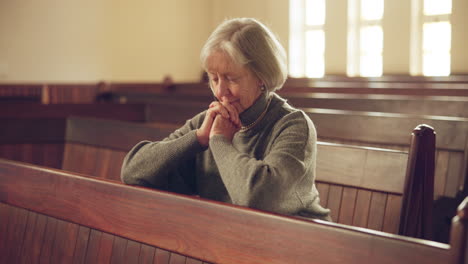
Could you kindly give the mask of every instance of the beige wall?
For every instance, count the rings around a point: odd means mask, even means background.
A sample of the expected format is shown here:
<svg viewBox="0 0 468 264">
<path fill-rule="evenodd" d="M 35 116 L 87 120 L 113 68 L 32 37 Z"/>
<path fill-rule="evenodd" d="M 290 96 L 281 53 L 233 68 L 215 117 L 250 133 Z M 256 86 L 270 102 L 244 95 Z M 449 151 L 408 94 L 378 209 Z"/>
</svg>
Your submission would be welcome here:
<svg viewBox="0 0 468 264">
<path fill-rule="evenodd" d="M 384 34 L 383 53 L 383 74 L 408 74 L 410 71 L 410 41 L 411 19 L 411 1 L 405 0 L 392 0 L 390 1 L 386 0 L 384 7 L 384 16 L 382 22 L 382 26 Z"/>
<path fill-rule="evenodd" d="M 199 60 L 199 53 L 204 42 L 210 33 L 211 19 L 210 1 L 192 0 L 147 0 L 131 1 L 123 0 L 111 1 L 113 10 L 112 43 L 108 43 L 113 51 L 110 58 L 113 80 L 137 80 L 141 81 L 152 80 L 162 80 L 165 75 L 169 74 L 177 81 L 191 81 L 199 79 L 202 72 Z"/>
<path fill-rule="evenodd" d="M 20 1 L 0 1 L 0 82 L 42 82 L 115 80 L 113 81 L 160 81 L 166 74 L 170 74 L 176 81 L 194 81 L 199 79 L 201 72 L 198 56 L 203 43 L 216 25 L 226 18 L 237 17 L 256 17 L 269 26 L 278 36 L 287 51 L 288 50 L 289 26 L 289 0 L 139 0 L 135 1 L 113 0 L 82 0 L 78 1 L 64 0 Z M 410 6 L 409 1 L 401 0 L 386 1 L 383 25 L 385 31 L 384 44 L 384 74 L 409 73 L 409 50 Z M 346 74 L 346 60 L 347 0 L 328 0 L 326 29 L 328 33 L 326 37 L 326 74 Z M 468 73 L 468 50 L 465 45 L 468 41 L 468 31 L 464 28 L 468 23 L 468 2 L 464 0 L 453 0 L 452 71 L 459 73 Z"/>
<path fill-rule="evenodd" d="M 347 64 L 346 65 L 347 55 L 347 14 L 347 0 L 328 0 L 326 8 L 326 19 L 324 28 L 326 32 L 334 32 L 329 34 L 325 34 L 325 74 L 346 74 Z"/>
<path fill-rule="evenodd" d="M 451 21 L 452 19 L 452 32 L 451 63 L 451 70 L 453 74 L 460 73 L 468 74 L 468 14 L 468 0 L 453 0 L 452 9 L 453 7 Z"/>
<path fill-rule="evenodd" d="M 91 1 L 41 1 L 25 0 L 23 1 L 0 1 L 0 79 L 17 81 L 68 80 L 93 80 L 108 76 L 109 74 L 102 51 L 106 44 L 107 34 L 104 21 L 109 19 L 106 9 L 106 5 Z"/>
<path fill-rule="evenodd" d="M 136 1 L 108 0 L 95 1 L 91 0 L 72 1 L 68 0 L 23 0 L 21 1 L 0 1 L 0 81 L 36 82 L 85 81 L 110 80 L 129 81 L 162 80 L 164 75 L 171 74 L 176 81 L 198 80 L 201 73 L 198 56 L 199 51 L 210 31 L 211 19 L 210 0 L 140 0 Z"/>
<path fill-rule="evenodd" d="M 225 19 L 239 17 L 253 17 L 258 19 L 270 28 L 275 33 L 286 50 L 288 50 L 289 28 L 289 0 L 214 0 L 212 3 L 213 18 L 212 19 L 212 29 Z"/>
</svg>

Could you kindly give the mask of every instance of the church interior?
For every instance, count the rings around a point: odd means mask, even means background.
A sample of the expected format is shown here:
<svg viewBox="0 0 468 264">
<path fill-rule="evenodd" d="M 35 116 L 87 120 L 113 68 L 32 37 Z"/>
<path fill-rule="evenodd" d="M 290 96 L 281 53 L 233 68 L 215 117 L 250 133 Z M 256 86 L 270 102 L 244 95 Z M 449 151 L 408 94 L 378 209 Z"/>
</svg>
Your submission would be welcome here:
<svg viewBox="0 0 468 264">
<path fill-rule="evenodd" d="M 2 0 L 0 7 L 0 263 L 307 263 L 433 263 L 468 264 L 468 15 L 468 0 L 192 0 L 10 1 Z M 209 199 L 209 195 L 179 193 L 168 190 L 129 185 L 122 182 L 122 167 L 133 147 L 141 141 L 169 142 L 197 116 L 215 105 L 225 106 L 211 72 L 205 69 L 201 52 L 213 31 L 223 22 L 235 18 L 253 18 L 267 27 L 285 50 L 288 76 L 278 90 L 270 91 L 312 121 L 317 134 L 313 146 L 314 192 L 318 193 L 320 205 L 330 210 L 331 221 L 301 217 Z M 251 126 L 261 123 L 271 101 Z M 234 169 L 241 171 L 252 163 L 245 162 Z M 183 160 L 178 170 L 192 165 Z M 192 166 L 194 175 L 201 169 Z"/>
</svg>

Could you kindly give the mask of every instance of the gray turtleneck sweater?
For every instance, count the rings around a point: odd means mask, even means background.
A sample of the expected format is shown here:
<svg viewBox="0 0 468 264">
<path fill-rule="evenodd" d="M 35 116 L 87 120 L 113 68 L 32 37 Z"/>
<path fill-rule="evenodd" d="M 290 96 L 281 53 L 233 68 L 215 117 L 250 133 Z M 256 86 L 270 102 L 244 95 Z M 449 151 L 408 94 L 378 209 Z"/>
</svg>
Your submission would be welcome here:
<svg viewBox="0 0 468 264">
<path fill-rule="evenodd" d="M 205 112 L 199 114 L 161 141 L 155 142 L 143 141 L 134 146 L 124 159 L 121 174 L 122 181 L 128 184 L 145 186 L 187 194 L 195 194 L 201 197 L 288 215 L 295 215 L 329 220 L 329 210 L 320 206 L 318 192 L 315 186 L 316 148 L 316 130 L 310 118 L 301 111 L 292 107 L 276 94 L 271 93 L 271 101 L 266 114 L 255 126 L 248 130 L 237 132 L 231 142 L 221 135 L 211 136 L 208 149 L 203 147 L 197 141 L 196 130 L 203 123 Z M 249 124 L 255 121 L 267 107 L 267 96 L 261 96 L 251 107 L 240 114 L 241 124 Z"/>
</svg>

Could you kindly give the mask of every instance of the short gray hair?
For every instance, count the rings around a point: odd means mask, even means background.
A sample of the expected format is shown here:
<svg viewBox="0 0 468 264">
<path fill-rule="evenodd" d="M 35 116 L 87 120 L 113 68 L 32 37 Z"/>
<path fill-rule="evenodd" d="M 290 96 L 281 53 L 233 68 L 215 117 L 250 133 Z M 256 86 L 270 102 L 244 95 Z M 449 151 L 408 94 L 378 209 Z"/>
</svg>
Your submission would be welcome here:
<svg viewBox="0 0 468 264">
<path fill-rule="evenodd" d="M 223 51 L 236 63 L 247 66 L 262 82 L 270 92 L 274 91 L 281 88 L 286 80 L 288 72 L 286 60 L 286 53 L 283 47 L 275 36 L 265 25 L 253 18 L 235 18 L 223 22 L 214 30 L 202 48 L 200 57 L 203 68 L 206 70 L 206 63 L 207 59 L 213 51 Z"/>
</svg>

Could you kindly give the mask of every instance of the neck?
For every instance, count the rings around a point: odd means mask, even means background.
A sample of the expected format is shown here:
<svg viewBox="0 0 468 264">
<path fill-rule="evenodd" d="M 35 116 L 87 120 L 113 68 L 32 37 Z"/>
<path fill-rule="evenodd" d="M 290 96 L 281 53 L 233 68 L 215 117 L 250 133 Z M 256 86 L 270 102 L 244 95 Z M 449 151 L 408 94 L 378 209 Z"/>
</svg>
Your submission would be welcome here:
<svg viewBox="0 0 468 264">
<path fill-rule="evenodd" d="M 243 112 L 240 115 L 241 122 L 243 127 L 242 130 L 246 130 L 249 128 L 253 127 L 259 120 L 263 118 L 263 115 L 265 115 L 270 100 L 269 96 L 266 93 L 262 93 L 257 99 L 252 106 L 251 106 Z"/>
</svg>

